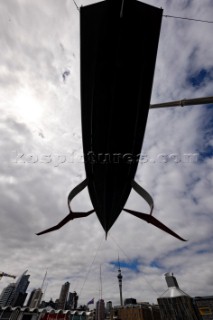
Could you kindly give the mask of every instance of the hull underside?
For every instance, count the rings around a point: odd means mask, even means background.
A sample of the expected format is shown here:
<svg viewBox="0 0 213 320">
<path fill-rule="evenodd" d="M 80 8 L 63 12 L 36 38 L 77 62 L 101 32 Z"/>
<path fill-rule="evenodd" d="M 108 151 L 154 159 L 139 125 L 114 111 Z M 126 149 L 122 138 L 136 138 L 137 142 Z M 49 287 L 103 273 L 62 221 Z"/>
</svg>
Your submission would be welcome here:
<svg viewBox="0 0 213 320">
<path fill-rule="evenodd" d="M 105 231 L 109 230 L 122 210 L 127 200 L 131 190 L 131 182 L 134 178 L 138 163 L 138 156 L 141 151 L 149 108 L 161 21 L 162 10 L 133 0 L 109 0 L 81 8 L 80 12 L 81 22 L 81 100 L 83 148 L 85 159 L 85 168 L 88 181 L 88 188 L 91 200 L 98 217 Z"/>
</svg>

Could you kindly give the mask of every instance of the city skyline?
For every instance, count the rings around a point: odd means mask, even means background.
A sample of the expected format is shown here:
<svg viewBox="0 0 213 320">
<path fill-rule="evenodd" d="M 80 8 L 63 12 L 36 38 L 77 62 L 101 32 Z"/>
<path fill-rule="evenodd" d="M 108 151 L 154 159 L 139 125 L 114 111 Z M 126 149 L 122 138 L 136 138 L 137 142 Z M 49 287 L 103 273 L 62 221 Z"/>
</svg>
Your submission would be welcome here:
<svg viewBox="0 0 213 320">
<path fill-rule="evenodd" d="M 134 317 L 142 317 L 143 314 L 150 318 L 152 313 L 152 320 L 155 315 L 159 319 L 165 320 L 176 319 L 177 315 L 190 320 L 198 320 L 199 315 L 204 315 L 204 320 L 206 315 L 213 315 L 213 296 L 203 296 L 191 297 L 180 288 L 177 280 L 172 272 L 164 274 L 167 288 L 157 299 L 157 304 L 152 304 L 147 301 L 138 301 L 133 297 L 125 299 L 123 304 L 121 289 L 120 292 L 120 305 L 113 305 L 113 301 L 105 301 L 102 297 L 102 293 L 96 303 L 94 298 L 84 305 L 78 305 L 78 296 L 76 292 L 69 292 L 70 286 L 70 282 L 65 282 L 61 287 L 59 296 L 54 302 L 53 300 L 47 301 L 41 300 L 43 295 L 41 288 L 33 289 L 28 298 L 28 302 L 24 301 L 27 295 L 26 290 L 29 284 L 29 275 L 26 270 L 18 279 L 16 283 L 12 283 L 5 288 L 0 295 L 0 308 L 3 312 L 0 316 L 4 315 L 4 311 L 14 311 L 20 309 L 18 311 L 35 313 L 38 317 L 39 314 L 46 314 L 47 312 L 64 314 L 68 311 L 72 313 L 86 311 L 92 311 L 96 320 L 113 319 L 113 315 L 130 319 Z M 119 264 L 118 275 L 118 284 L 120 290 L 121 288 L 121 270 Z M 88 306 L 92 304 L 93 308 L 89 309 Z M 44 275 L 46 279 L 47 271 Z M 12 290 L 9 294 L 9 288 Z M 88 312 L 88 316 L 92 314 Z"/>
<path fill-rule="evenodd" d="M 37 288 L 32 286 L 28 288 L 30 281 L 29 282 L 30 275 L 27 270 L 18 277 L 16 281 L 10 283 L 0 291 L 0 306 L 4 307 L 7 306 L 18 306 L 21 300 L 21 306 L 27 306 L 31 308 L 37 308 L 45 302 L 47 307 L 50 300 L 54 305 L 53 309 L 60 309 L 64 310 L 69 309 L 75 310 L 80 306 L 90 306 L 90 310 L 96 308 L 99 303 L 107 308 L 107 305 L 111 307 L 123 306 L 127 304 L 137 304 L 137 301 L 141 301 L 138 303 L 149 303 L 154 305 L 158 303 L 159 299 L 181 295 L 191 297 L 187 294 L 189 290 L 184 291 L 180 289 L 175 276 L 171 273 L 165 273 L 164 276 L 168 287 L 165 291 L 166 285 L 164 290 L 156 299 L 156 301 L 151 301 L 133 298 L 133 295 L 126 296 L 122 298 L 123 291 L 122 290 L 121 281 L 123 277 L 120 262 L 118 260 L 118 272 L 115 281 L 118 280 L 117 287 L 117 295 L 116 304 L 113 300 L 105 299 L 100 292 L 100 287 L 99 289 L 99 293 L 89 301 L 78 303 L 78 293 L 72 289 L 71 284 L 67 281 L 58 288 L 58 295 L 49 299 L 45 299 L 45 290 L 41 289 L 41 287 Z M 202 297 L 196 294 L 193 298 L 199 299 L 212 298 L 212 296 L 205 295 Z M 41 285 L 45 287 L 45 280 L 47 276 L 47 270 Z M 1 296 L 5 296 L 5 291 L 8 303 L 3 302 L 6 299 Z M 136 302 L 126 302 L 131 300 Z M 19 292 L 21 293 L 21 297 L 19 297 Z M 74 298 L 75 295 L 77 299 Z M 100 308 L 103 309 L 103 306 Z"/>
</svg>

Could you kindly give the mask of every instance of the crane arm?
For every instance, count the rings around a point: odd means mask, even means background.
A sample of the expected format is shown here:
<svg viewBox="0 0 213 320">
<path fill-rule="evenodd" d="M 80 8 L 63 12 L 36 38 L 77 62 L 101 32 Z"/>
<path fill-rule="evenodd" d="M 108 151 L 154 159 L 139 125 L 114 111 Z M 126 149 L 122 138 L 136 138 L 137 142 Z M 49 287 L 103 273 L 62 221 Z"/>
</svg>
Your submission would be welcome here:
<svg viewBox="0 0 213 320">
<path fill-rule="evenodd" d="M 10 277 L 15 279 L 17 277 L 15 275 L 11 275 L 4 272 L 0 272 L 0 279 L 3 277 Z"/>
</svg>

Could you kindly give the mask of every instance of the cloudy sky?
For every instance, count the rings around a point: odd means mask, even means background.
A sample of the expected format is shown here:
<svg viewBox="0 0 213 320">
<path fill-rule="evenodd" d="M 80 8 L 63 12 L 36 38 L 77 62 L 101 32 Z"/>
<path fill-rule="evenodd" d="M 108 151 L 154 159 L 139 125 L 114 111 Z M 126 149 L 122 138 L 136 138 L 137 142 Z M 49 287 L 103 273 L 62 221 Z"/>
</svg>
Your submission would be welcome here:
<svg viewBox="0 0 213 320">
<path fill-rule="evenodd" d="M 155 203 L 154 215 L 188 241 L 182 242 L 124 212 L 123 211 L 110 231 L 107 241 L 103 230 L 95 214 L 83 219 L 74 220 L 58 231 L 38 237 L 35 233 L 56 224 L 68 214 L 67 197 L 70 190 L 85 178 L 85 173 L 82 155 L 80 101 L 79 12 L 72 0 L 0 0 L 0 130 L 1 140 L 0 191 L 1 211 L 0 236 L 0 271 L 19 275 L 27 269 L 30 276 L 29 292 L 33 289 L 41 286 L 43 276 L 47 270 L 45 299 L 58 298 L 61 286 L 66 280 L 71 283 L 70 290 L 79 292 L 79 303 L 87 303 L 91 298 L 100 299 L 99 269 L 102 269 L 103 294 L 104 301 L 112 300 L 113 304 L 119 304 L 119 294 L 117 280 L 117 260 L 119 254 L 123 276 L 123 298 L 133 297 L 140 301 L 154 302 L 166 289 L 164 272 L 174 272 L 182 290 L 192 296 L 213 295 L 213 161 L 213 106 L 199 106 L 150 110 L 142 153 L 144 161 L 139 164 L 136 179 L 153 196 Z M 213 24 L 167 18 L 163 18 L 151 103 L 156 103 L 187 98 L 210 96 L 213 91 L 213 45 L 212 40 Z M 213 9 L 212 0 L 148 0 L 144 2 L 164 8 L 164 14 L 208 20 L 212 20 Z M 133 193 L 128 200 L 128 208 L 149 212 L 146 203 Z M 90 210 L 91 204 L 86 189 L 74 202 L 74 209 Z M 11 282 L 11 278 L 3 278 L 0 283 L 0 291 Z M 87 0 L 78 0 L 76 5 L 88 5 L 93 2 Z"/>
</svg>

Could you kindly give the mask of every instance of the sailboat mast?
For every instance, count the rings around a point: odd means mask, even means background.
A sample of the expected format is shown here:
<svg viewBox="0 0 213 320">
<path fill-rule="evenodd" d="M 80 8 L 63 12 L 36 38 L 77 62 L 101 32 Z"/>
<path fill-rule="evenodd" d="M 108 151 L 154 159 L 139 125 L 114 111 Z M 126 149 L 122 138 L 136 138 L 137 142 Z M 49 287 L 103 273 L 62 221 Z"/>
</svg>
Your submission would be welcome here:
<svg viewBox="0 0 213 320">
<path fill-rule="evenodd" d="M 46 270 L 42 283 L 41 288 L 41 292 L 43 290 L 45 281 L 46 279 L 47 274 L 47 270 Z"/>
</svg>

